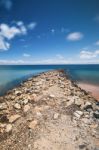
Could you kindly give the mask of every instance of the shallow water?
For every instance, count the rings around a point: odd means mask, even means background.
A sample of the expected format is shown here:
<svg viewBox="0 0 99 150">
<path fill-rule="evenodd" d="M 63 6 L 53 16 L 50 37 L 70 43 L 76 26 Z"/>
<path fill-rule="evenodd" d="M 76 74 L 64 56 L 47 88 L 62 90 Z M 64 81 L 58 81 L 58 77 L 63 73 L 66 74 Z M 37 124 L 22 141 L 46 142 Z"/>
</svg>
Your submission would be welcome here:
<svg viewBox="0 0 99 150">
<path fill-rule="evenodd" d="M 5 66 L 0 66 L 0 95 L 4 94 L 7 91 L 18 85 L 23 81 L 32 76 L 38 74 L 42 72 L 51 70 L 56 69 L 64 69 L 69 74 L 72 79 L 77 81 L 80 82 L 92 84 L 97 85 L 99 86 L 99 65 L 18 65 L 9 65 Z"/>
</svg>

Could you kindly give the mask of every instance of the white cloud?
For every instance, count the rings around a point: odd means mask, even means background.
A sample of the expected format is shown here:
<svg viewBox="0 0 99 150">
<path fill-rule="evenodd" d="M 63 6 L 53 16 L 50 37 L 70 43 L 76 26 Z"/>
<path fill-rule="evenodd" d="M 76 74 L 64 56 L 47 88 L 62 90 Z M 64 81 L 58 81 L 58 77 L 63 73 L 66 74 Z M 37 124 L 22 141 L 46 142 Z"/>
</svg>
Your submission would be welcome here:
<svg viewBox="0 0 99 150">
<path fill-rule="evenodd" d="M 33 30 L 31 29 L 35 28 L 33 27 L 33 23 L 28 25 L 31 25 L 31 28 L 29 28 L 27 26 L 26 27 L 22 21 L 17 21 L 19 22 L 16 22 L 14 26 L 10 26 L 7 24 L 3 24 L 5 23 L 0 24 L 0 50 L 8 50 L 10 48 L 10 44 L 9 41 L 15 37 L 21 35 L 26 35 L 28 30 L 29 29 Z"/>
<path fill-rule="evenodd" d="M 72 41 L 77 41 L 82 39 L 83 38 L 83 34 L 80 32 L 75 32 L 68 34 L 67 39 L 67 40 Z"/>
<path fill-rule="evenodd" d="M 10 44 L 9 43 L 5 41 L 3 37 L 0 37 L 0 51 L 3 50 L 5 51 L 9 49 L 10 48 Z"/>
<path fill-rule="evenodd" d="M 25 57 L 30 57 L 32 55 L 25 53 L 22 55 Z"/>
<path fill-rule="evenodd" d="M 96 41 L 95 45 L 99 46 L 99 40 L 97 41 Z"/>
<path fill-rule="evenodd" d="M 4 65 L 9 64 L 24 64 L 26 63 L 22 60 L 6 60 L 2 59 L 1 61 L 0 59 L 0 64 Z"/>
<path fill-rule="evenodd" d="M 33 22 L 29 24 L 28 27 L 30 30 L 34 29 L 36 27 L 37 23 L 35 22 Z"/>
<path fill-rule="evenodd" d="M 81 51 L 80 54 L 80 58 L 83 59 L 89 59 L 96 58 L 99 54 L 99 50 L 97 50 L 93 52 L 89 51 Z"/>
<path fill-rule="evenodd" d="M 1 0 L 0 5 L 4 7 L 5 9 L 10 10 L 12 7 L 12 0 Z"/>
<path fill-rule="evenodd" d="M 0 31 L 1 29 L 0 34 L 1 36 L 8 39 L 9 40 L 15 37 L 16 35 L 23 34 L 20 29 L 14 26 L 10 27 L 6 24 L 1 24 L 0 27 Z"/>
</svg>

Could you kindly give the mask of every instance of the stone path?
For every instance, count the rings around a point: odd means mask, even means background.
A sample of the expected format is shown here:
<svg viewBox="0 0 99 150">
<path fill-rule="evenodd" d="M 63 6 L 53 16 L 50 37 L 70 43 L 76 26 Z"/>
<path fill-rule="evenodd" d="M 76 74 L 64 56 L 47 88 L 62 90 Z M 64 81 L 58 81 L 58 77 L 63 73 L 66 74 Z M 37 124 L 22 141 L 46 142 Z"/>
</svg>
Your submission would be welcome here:
<svg viewBox="0 0 99 150">
<path fill-rule="evenodd" d="M 18 87 L 8 92 L 4 97 L 0 97 L 0 150 L 81 150 L 79 149 L 88 150 L 99 150 L 99 103 L 90 95 L 84 91 L 79 88 L 76 84 L 69 80 L 63 71 L 52 71 L 50 72 L 44 73 L 37 76 L 38 77 L 31 78 L 27 81 L 23 83 Z"/>
</svg>

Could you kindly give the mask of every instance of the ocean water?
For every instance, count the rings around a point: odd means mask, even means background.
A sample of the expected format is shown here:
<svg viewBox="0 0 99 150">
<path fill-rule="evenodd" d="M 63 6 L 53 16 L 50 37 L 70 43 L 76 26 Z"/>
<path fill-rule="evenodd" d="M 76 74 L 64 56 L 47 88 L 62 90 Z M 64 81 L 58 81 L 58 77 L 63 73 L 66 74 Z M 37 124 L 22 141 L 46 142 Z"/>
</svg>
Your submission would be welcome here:
<svg viewBox="0 0 99 150">
<path fill-rule="evenodd" d="M 0 68 L 0 95 L 2 95 L 6 93 L 9 90 L 18 85 L 23 81 L 24 81 L 30 77 L 34 75 L 36 75 L 43 72 L 55 69 L 63 69 L 69 74 L 70 78 L 71 78 L 76 81 L 79 82 L 87 83 L 97 85 L 99 86 L 99 65 L 5 65 L 1 65 Z"/>
</svg>

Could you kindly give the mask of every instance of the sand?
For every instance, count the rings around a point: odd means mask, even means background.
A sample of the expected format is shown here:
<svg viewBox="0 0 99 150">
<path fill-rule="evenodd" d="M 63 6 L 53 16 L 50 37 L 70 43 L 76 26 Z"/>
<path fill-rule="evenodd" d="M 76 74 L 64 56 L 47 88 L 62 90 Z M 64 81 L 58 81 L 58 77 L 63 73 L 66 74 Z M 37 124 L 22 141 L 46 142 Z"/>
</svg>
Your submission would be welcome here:
<svg viewBox="0 0 99 150">
<path fill-rule="evenodd" d="M 78 83 L 79 87 L 80 87 L 88 92 L 90 92 L 91 95 L 99 101 L 99 86 L 94 85 L 85 83 Z"/>
</svg>

